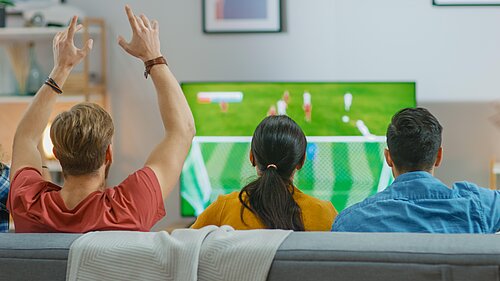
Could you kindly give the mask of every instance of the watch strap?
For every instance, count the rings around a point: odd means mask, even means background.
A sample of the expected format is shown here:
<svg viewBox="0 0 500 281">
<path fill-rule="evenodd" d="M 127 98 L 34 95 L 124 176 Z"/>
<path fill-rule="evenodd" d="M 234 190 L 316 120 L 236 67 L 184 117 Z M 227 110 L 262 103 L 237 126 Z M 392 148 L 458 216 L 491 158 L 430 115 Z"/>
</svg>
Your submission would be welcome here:
<svg viewBox="0 0 500 281">
<path fill-rule="evenodd" d="M 162 56 L 145 62 L 144 61 L 145 66 L 145 70 L 144 75 L 146 79 L 147 79 L 153 66 L 156 65 L 160 64 L 164 64 L 168 66 L 167 60 Z"/>
</svg>

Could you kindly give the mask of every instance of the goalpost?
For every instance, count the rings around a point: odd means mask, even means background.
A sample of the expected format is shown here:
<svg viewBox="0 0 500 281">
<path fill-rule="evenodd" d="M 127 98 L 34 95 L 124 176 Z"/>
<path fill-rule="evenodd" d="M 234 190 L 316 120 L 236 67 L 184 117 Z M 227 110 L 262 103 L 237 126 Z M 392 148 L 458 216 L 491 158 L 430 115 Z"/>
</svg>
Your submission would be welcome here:
<svg viewBox="0 0 500 281">
<path fill-rule="evenodd" d="M 351 137 L 308 137 L 307 157 L 304 167 L 294 176 L 294 184 L 305 193 L 321 199 L 331 201 L 339 211 L 377 192 L 382 190 L 392 182 L 391 170 L 385 163 L 383 156 L 383 150 L 385 146 L 386 137 L 370 136 L 355 136 Z M 190 205 L 196 215 L 200 214 L 204 209 L 220 195 L 236 191 L 256 177 L 255 168 L 250 165 L 249 156 L 251 137 L 194 137 L 191 150 L 185 163 L 181 177 L 181 197 Z"/>
</svg>

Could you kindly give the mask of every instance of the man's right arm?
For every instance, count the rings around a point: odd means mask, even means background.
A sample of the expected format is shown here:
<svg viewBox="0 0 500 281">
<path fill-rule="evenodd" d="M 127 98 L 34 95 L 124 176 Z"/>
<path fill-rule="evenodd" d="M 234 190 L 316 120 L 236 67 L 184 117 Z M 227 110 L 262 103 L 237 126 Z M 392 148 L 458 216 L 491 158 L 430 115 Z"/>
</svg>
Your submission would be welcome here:
<svg viewBox="0 0 500 281">
<path fill-rule="evenodd" d="M 160 111 L 165 131 L 165 137 L 156 147 L 152 152 L 146 161 L 145 165 L 154 171 L 159 182 L 161 189 L 163 198 L 167 197 L 176 185 L 195 133 L 194 119 L 183 93 L 177 81 L 167 65 L 161 64 L 152 67 L 150 72 L 157 94 Z M 120 36 L 118 40 L 121 47 L 127 52 L 145 62 L 162 56 L 160 51 L 159 30 L 157 21 L 150 21 L 143 15 L 136 17 L 133 13 L 130 7 L 126 6 L 126 10 L 133 33 L 132 41 L 128 42 Z"/>
</svg>

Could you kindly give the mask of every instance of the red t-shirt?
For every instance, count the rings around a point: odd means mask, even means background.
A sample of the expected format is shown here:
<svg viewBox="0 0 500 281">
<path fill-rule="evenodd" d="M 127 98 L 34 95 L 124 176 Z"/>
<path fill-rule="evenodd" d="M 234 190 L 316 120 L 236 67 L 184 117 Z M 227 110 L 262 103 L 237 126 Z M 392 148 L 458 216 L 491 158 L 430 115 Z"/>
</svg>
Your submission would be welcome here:
<svg viewBox="0 0 500 281">
<path fill-rule="evenodd" d="M 33 168 L 24 168 L 17 172 L 12 180 L 7 205 L 14 220 L 16 232 L 27 233 L 61 232 L 74 233 L 83 233 L 91 231 L 116 230 L 149 231 L 154 224 L 166 215 L 164 207 L 160 186 L 156 176 L 150 168 L 146 167 L 132 174 L 119 185 L 105 190 L 91 193 L 72 210 L 67 209 L 59 192 L 61 187 L 44 180 L 39 171 Z"/>
</svg>

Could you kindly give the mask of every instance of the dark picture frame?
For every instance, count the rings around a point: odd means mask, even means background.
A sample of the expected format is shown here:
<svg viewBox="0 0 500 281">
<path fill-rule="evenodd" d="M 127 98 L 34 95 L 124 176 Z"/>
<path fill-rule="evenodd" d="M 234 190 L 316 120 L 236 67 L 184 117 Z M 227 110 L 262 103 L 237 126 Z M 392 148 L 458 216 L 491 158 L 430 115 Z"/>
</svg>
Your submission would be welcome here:
<svg viewBox="0 0 500 281">
<path fill-rule="evenodd" d="M 274 33 L 282 31 L 282 0 L 202 0 L 202 11 L 203 33 Z"/>
<path fill-rule="evenodd" d="M 436 6 L 500 6 L 500 0 L 433 0 L 433 5 Z"/>
</svg>

